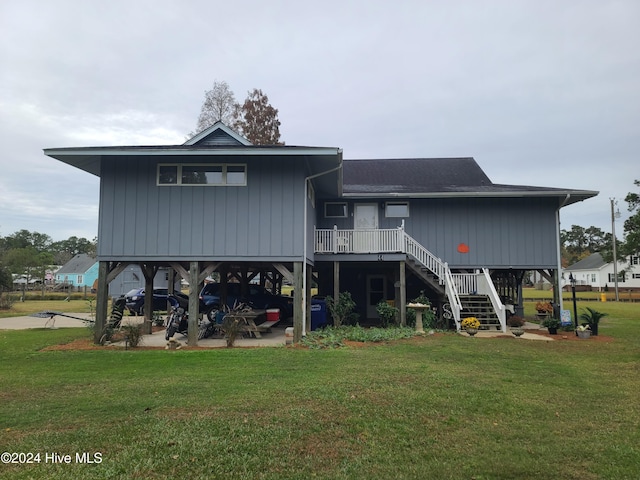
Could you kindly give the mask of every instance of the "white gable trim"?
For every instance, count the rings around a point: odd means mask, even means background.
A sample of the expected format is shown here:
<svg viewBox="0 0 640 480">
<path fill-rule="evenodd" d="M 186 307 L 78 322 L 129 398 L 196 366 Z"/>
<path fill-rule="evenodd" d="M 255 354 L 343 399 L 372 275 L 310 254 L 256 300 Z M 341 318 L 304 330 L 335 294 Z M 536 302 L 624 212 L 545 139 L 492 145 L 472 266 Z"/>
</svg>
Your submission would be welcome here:
<svg viewBox="0 0 640 480">
<path fill-rule="evenodd" d="M 220 130 L 245 146 L 250 146 L 253 144 L 247 140 L 247 139 L 236 132 L 222 122 L 218 121 L 208 128 L 204 130 L 185 142 L 183 145 L 194 145 L 214 132 Z"/>
</svg>

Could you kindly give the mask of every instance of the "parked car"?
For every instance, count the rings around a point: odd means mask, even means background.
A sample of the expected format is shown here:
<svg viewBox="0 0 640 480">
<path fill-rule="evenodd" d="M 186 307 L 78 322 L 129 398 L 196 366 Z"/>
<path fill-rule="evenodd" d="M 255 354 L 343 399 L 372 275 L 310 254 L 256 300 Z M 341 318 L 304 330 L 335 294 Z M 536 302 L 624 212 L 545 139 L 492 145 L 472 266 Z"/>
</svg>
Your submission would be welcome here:
<svg viewBox="0 0 640 480">
<path fill-rule="evenodd" d="M 275 295 L 259 285 L 249 284 L 246 296 L 241 294 L 241 285 L 237 283 L 227 283 L 227 307 L 232 308 L 236 302 L 242 302 L 250 304 L 254 308 L 259 309 L 280 308 L 280 318 L 285 320 L 293 316 L 293 298 L 279 295 Z M 220 297 L 220 283 L 210 283 L 205 285 L 200 294 L 200 311 L 206 313 L 210 320 L 214 321 L 213 317 L 216 311 L 220 309 L 221 302 Z"/>
<path fill-rule="evenodd" d="M 125 294 L 126 307 L 131 315 L 144 315 L 145 292 L 144 288 L 139 288 L 131 290 Z M 167 311 L 167 303 L 168 289 L 164 288 L 154 288 L 153 293 L 153 311 Z M 174 295 L 188 298 L 186 295 L 176 292 Z"/>
</svg>

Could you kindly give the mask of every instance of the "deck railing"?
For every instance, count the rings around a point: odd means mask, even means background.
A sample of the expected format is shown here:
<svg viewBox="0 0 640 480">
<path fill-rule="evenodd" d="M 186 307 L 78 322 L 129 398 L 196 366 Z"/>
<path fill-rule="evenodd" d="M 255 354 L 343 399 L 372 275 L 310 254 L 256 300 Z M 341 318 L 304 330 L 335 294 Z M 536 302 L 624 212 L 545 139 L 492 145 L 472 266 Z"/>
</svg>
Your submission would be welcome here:
<svg viewBox="0 0 640 480">
<path fill-rule="evenodd" d="M 315 229 L 315 253 L 345 254 L 350 253 L 404 253 L 410 255 L 423 265 L 437 277 L 439 283 L 443 286 L 450 303 L 453 316 L 458 330 L 460 329 L 460 312 L 462 308 L 456 282 L 447 264 L 430 252 L 423 246 L 405 232 L 403 226 L 395 229 L 349 230 L 338 230 L 336 226 L 332 229 Z"/>
</svg>

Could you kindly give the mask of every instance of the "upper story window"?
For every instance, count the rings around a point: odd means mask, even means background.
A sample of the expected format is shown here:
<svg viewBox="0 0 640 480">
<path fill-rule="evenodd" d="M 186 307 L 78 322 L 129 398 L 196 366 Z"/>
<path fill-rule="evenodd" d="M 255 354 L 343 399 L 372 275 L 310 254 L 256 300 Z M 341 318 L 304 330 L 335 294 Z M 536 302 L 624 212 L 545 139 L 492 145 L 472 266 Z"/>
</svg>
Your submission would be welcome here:
<svg viewBox="0 0 640 480">
<path fill-rule="evenodd" d="M 630 264 L 633 265 L 640 265 L 640 256 L 631 256 L 630 260 Z"/>
<path fill-rule="evenodd" d="M 200 185 L 223 186 L 246 186 L 247 169 L 245 164 L 159 164 L 158 168 L 157 185 L 180 185 L 187 186 Z"/>
<path fill-rule="evenodd" d="M 386 202 L 385 207 L 385 217 L 409 217 L 409 202 Z"/>
<path fill-rule="evenodd" d="M 328 202 L 324 204 L 325 210 L 324 214 L 325 218 L 346 218 L 348 214 L 347 203 L 343 202 Z"/>
</svg>

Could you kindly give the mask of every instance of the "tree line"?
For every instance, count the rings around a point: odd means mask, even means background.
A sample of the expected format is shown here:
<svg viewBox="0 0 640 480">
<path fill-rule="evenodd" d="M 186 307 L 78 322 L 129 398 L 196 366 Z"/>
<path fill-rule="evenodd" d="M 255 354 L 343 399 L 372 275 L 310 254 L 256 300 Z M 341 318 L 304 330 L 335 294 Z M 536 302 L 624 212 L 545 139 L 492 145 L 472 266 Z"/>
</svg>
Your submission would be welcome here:
<svg viewBox="0 0 640 480">
<path fill-rule="evenodd" d="M 0 289 L 11 289 L 13 284 L 13 275 L 20 275 L 25 277 L 27 281 L 34 279 L 43 279 L 48 269 L 55 265 L 63 265 L 77 254 L 86 254 L 96 257 L 97 238 L 90 240 L 73 236 L 66 240 L 54 242 L 49 235 L 37 232 L 31 232 L 24 229 L 4 237 L 0 237 Z"/>
<path fill-rule="evenodd" d="M 613 261 L 613 242 L 612 233 L 606 233 L 601 229 L 593 226 L 585 228 L 574 224 L 570 230 L 561 230 L 562 260 L 564 267 L 569 266 L 585 258 L 594 253 L 600 253 L 605 261 L 609 262 Z M 616 236 L 616 248 L 618 260 L 639 255 L 640 251 L 640 194 L 630 191 L 623 200 L 628 204 L 627 208 L 631 215 L 624 223 L 624 232 L 623 239 Z M 634 180 L 634 185 L 640 188 L 640 180 Z"/>
</svg>

